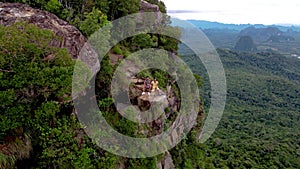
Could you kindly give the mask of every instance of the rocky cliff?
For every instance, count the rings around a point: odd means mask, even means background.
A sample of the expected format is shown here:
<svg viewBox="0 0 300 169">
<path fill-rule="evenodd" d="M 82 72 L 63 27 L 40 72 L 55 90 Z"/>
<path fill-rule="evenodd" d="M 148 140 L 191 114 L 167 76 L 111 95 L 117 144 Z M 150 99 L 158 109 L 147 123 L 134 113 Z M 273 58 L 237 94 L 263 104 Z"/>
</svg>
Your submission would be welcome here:
<svg viewBox="0 0 300 169">
<path fill-rule="evenodd" d="M 87 44 L 87 38 L 83 36 L 77 28 L 60 19 L 55 15 L 48 12 L 32 8 L 28 5 L 17 3 L 4 3 L 0 2 L 0 25 L 7 26 L 19 21 L 23 21 L 38 26 L 39 28 L 53 31 L 57 36 L 61 37 L 61 40 L 54 40 L 50 43 L 53 47 L 66 48 L 73 59 L 77 59 L 79 58 L 85 62 L 93 70 L 93 74 L 97 74 L 96 70 L 100 67 L 97 61 L 97 55 L 88 42 Z M 149 95 L 151 96 L 141 95 L 143 79 L 139 79 L 133 76 L 131 83 L 132 82 L 134 84 L 132 89 L 130 89 L 130 98 L 133 104 L 142 110 L 149 108 L 151 104 L 162 104 L 162 110 L 167 107 L 169 111 L 165 115 L 160 117 L 152 122 L 147 123 L 147 128 L 138 132 L 150 137 L 159 134 L 165 130 L 164 129 L 169 127 L 164 120 L 169 117 L 172 116 L 176 117 L 175 112 L 179 110 L 180 103 L 178 98 L 170 88 L 167 92 L 163 92 L 158 96 Z M 161 23 L 162 19 L 162 15 L 157 5 L 151 4 L 143 0 L 142 0 L 140 4 L 141 5 L 140 12 L 154 12 L 157 24 Z M 168 151 L 157 164 L 157 167 L 167 169 L 174 168 L 171 154 Z M 172 133 L 173 137 L 179 137 L 178 133 L 182 132 L 179 126 L 179 132 L 175 131 Z M 114 63 L 123 58 L 123 56 L 117 56 Z M 82 57 L 80 51 L 85 51 L 86 55 Z M 168 141 L 171 142 L 177 138 L 168 138 Z M 130 67 L 127 71 L 135 68 L 134 67 Z M 140 22 L 144 18 L 139 18 Z M 171 125 L 178 125 L 176 124 L 168 124 Z"/>
</svg>

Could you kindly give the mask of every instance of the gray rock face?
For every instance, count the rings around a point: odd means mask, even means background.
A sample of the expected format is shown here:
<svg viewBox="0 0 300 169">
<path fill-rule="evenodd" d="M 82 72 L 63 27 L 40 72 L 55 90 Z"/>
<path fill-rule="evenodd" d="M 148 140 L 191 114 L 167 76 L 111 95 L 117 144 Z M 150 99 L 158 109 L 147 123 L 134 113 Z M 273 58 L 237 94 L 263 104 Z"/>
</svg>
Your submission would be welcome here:
<svg viewBox="0 0 300 169">
<path fill-rule="evenodd" d="M 157 25 L 161 23 L 163 18 L 162 16 L 163 16 L 160 10 L 159 11 L 159 6 L 158 6 L 154 4 L 149 3 L 143 0 L 141 0 L 140 5 L 140 13 L 149 12 L 153 12 L 153 18 L 155 18 L 154 24 Z M 137 22 L 141 23 L 145 21 L 146 20 L 147 22 L 147 18 L 144 18 L 140 17 Z"/>
<path fill-rule="evenodd" d="M 60 19 L 55 15 L 48 12 L 33 8 L 25 4 L 15 3 L 4 3 L 0 2 L 0 25 L 7 26 L 19 21 L 24 21 L 37 26 L 42 29 L 50 30 L 63 39 L 61 41 L 56 40 L 51 42 L 51 46 L 56 47 L 62 48 L 66 48 L 68 52 L 74 60 L 75 59 L 79 58 L 89 66 L 90 70 L 95 74 L 95 71 L 99 68 L 99 64 L 100 63 L 96 62 L 97 58 L 97 53 L 94 51 L 89 43 L 87 43 L 87 40 L 76 27 L 69 25 L 67 22 Z"/>
<path fill-rule="evenodd" d="M 169 152 L 166 152 L 162 160 L 157 163 L 157 168 L 160 169 L 171 169 L 175 168 L 173 162 L 172 157 Z"/>
<path fill-rule="evenodd" d="M 160 12 L 159 9 L 159 7 L 158 6 L 147 2 L 148 1 L 141 0 L 140 4 L 141 6 L 141 7 L 140 11 L 143 12 L 151 12 L 149 11 L 154 12 Z"/>
</svg>

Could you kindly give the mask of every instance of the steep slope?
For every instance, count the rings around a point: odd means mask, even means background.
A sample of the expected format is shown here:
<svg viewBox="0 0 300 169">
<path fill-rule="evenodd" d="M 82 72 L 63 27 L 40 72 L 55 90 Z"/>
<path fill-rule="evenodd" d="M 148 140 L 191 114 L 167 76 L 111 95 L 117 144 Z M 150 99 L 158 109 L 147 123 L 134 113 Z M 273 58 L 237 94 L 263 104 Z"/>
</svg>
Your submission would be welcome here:
<svg viewBox="0 0 300 169">
<path fill-rule="evenodd" d="M 153 0 L 149 2 L 136 0 L 130 1 L 114 1 L 108 4 L 104 2 L 99 4 L 93 1 L 80 1 L 70 4 L 66 1 L 25 1 L 33 6 L 53 11 L 63 19 L 65 12 L 69 15 L 67 20 L 78 27 L 72 26 L 52 14 L 39 9 L 35 9 L 27 5 L 16 3 L 0 3 L 0 13 L 1 34 L 0 54 L 4 57 L 0 59 L 1 68 L 0 73 L 0 87 L 1 93 L 0 98 L 2 102 L 1 109 L 5 109 L 1 112 L 0 153 L 0 168 L 7 168 L 127 168 L 174 168 L 173 160 L 174 156 L 167 151 L 155 157 L 142 159 L 132 159 L 120 157 L 98 147 L 84 132 L 83 127 L 75 117 L 78 115 L 70 98 L 74 60 L 80 58 L 80 50 L 87 50 L 88 57 L 84 61 L 94 70 L 98 69 L 97 56 L 89 44 L 84 44 L 88 41 L 77 28 L 81 30 L 87 36 L 104 25 L 99 20 L 107 21 L 104 12 L 113 14 L 110 18 L 118 17 L 135 12 L 153 11 L 157 13 L 155 25 L 166 25 L 168 20 L 162 21 L 161 15 L 160 10 L 166 10 L 162 1 Z M 174 91 L 167 97 L 163 94 L 163 102 L 167 99 L 167 107 L 163 107 L 169 117 L 164 121 L 159 119 L 148 125 L 149 129 L 144 129 L 138 124 L 125 119 L 117 111 L 110 94 L 110 83 L 115 69 L 119 61 L 135 50 L 148 47 L 163 48 L 173 52 L 177 51 L 177 41 L 165 36 L 143 34 L 134 39 L 138 42 L 145 37 L 153 42 L 149 46 L 142 44 L 130 45 L 131 39 L 127 39 L 117 45 L 122 49 L 121 54 L 112 59 L 107 56 L 102 60 L 101 66 L 102 70 L 96 76 L 96 94 L 98 106 L 104 115 L 117 131 L 129 136 L 145 136 L 138 131 L 148 132 L 148 136 L 156 135 L 169 127 L 177 116 L 178 104 L 178 90 L 175 97 Z M 173 142 L 181 135 L 177 133 L 182 133 L 183 127 L 175 123 L 177 131 L 172 132 L 172 136 L 167 137 L 168 141 Z M 148 73 L 160 77 L 160 81 L 167 81 L 166 73 L 150 71 Z M 194 129 L 198 131 L 201 127 L 202 118 L 200 116 Z M 201 115 L 203 110 L 200 104 L 200 110 L 193 110 Z M 191 118 L 189 125 L 194 125 L 195 121 Z M 154 103 L 162 100 L 154 98 Z M 14 23 L 22 21 L 20 25 Z"/>
</svg>

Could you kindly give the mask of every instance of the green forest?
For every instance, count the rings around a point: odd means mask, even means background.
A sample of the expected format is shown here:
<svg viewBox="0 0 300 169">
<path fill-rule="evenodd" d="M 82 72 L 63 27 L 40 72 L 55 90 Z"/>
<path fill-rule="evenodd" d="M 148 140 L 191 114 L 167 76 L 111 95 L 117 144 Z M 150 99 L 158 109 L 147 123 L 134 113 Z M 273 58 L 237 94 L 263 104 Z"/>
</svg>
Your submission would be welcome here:
<svg viewBox="0 0 300 169">
<path fill-rule="evenodd" d="M 118 156 L 100 148 L 85 133 L 74 112 L 74 104 L 71 97 L 72 89 L 72 79 L 75 62 L 66 49 L 49 46 L 53 40 L 61 41 L 61 38 L 50 31 L 25 22 L 17 22 L 8 26 L 0 26 L 0 169 L 21 168 L 69 168 L 100 169 L 105 168 L 156 169 L 159 162 L 164 158 L 164 154 L 146 158 L 129 158 Z M 197 139 L 197 134 L 202 123 L 199 116 L 197 126 L 177 145 L 169 151 L 175 168 L 193 169 L 232 168 L 279 168 L 300 168 L 300 71 L 300 62 L 298 58 L 287 57 L 275 52 L 258 52 L 254 53 L 238 52 L 227 49 L 217 49 L 225 70 L 227 82 L 227 100 L 225 110 L 218 128 L 209 140 L 201 144 Z M 140 0 L 81 0 L 77 1 L 67 0 L 3 0 L 8 3 L 15 2 L 24 3 L 34 8 L 44 10 L 54 14 L 75 27 L 87 38 L 99 29 L 120 17 L 139 12 L 140 8 Z M 178 40 L 163 35 L 153 34 L 141 34 L 125 39 L 112 48 L 112 53 L 126 57 L 132 53 L 145 48 L 157 48 L 180 54 L 181 58 L 192 67 L 193 73 L 203 75 L 196 78 L 201 92 L 200 98 L 203 103 L 202 111 L 206 114 L 210 104 L 210 85 L 204 66 L 199 70 L 194 70 L 195 58 L 186 47 L 180 45 Z M 109 55 L 105 55 L 101 63 L 101 69 L 96 76 L 96 96 L 99 107 L 106 119 L 115 129 L 123 134 L 134 137 L 142 137 L 135 131 L 140 128 L 139 124 L 127 120 L 118 113 L 113 103 L 110 92 L 110 85 L 117 66 L 110 63 Z M 164 72 L 151 69 L 138 73 L 139 77 L 157 77 L 162 89 L 166 90 L 166 85 L 171 77 Z M 156 0 L 146 0 L 150 3 L 157 5 L 162 13 L 166 13 L 166 7 L 162 1 Z M 164 18 L 164 26 L 175 31 L 180 36 L 178 29 L 170 26 L 171 22 L 169 18 Z M 174 83 L 175 93 L 181 95 L 178 89 Z M 176 114 L 168 118 L 170 124 Z"/>
<path fill-rule="evenodd" d="M 299 92 L 299 70 L 297 70 L 300 65 L 299 58 L 285 57 L 278 53 L 262 52 L 255 53 L 237 52 L 226 49 L 217 49 L 225 70 L 227 82 L 227 97 L 225 110 L 221 121 L 218 126 L 218 128 L 210 139 L 206 144 L 209 148 L 207 151 L 215 168 L 299 168 L 299 164 L 300 160 L 299 155 L 299 106 L 300 101 Z M 209 103 L 209 94 L 210 88 L 207 82 L 208 78 L 204 70 L 197 70 L 204 75 L 205 83 L 202 93 L 205 103 Z M 188 54 L 182 58 L 187 62 L 193 63 L 191 60 L 192 56 Z M 181 53 L 189 53 L 189 51 L 183 46 Z M 206 109 L 210 104 L 206 104 Z"/>
</svg>

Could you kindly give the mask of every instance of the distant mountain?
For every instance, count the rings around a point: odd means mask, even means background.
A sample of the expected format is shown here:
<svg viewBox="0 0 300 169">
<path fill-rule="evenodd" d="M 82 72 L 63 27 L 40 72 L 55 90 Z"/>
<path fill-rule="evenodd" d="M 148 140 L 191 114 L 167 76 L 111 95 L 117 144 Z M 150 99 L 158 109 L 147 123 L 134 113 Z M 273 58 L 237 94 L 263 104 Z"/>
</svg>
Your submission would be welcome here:
<svg viewBox="0 0 300 169">
<path fill-rule="evenodd" d="M 230 29 L 206 29 L 202 30 L 209 39 L 216 47 L 223 48 L 231 48 L 235 45 L 237 40 L 238 40 L 239 36 L 239 31 Z"/>
<path fill-rule="evenodd" d="M 287 42 L 294 41 L 295 41 L 295 38 L 290 36 L 283 35 L 275 36 L 277 35 L 273 35 L 266 41 L 271 42 L 276 42 L 277 43 L 282 42 L 286 42 L 289 41 Z"/>
<path fill-rule="evenodd" d="M 251 36 L 256 43 L 269 42 L 280 42 L 295 41 L 295 38 L 292 37 L 288 35 L 289 33 L 284 32 L 279 29 L 279 28 L 272 26 L 264 28 L 256 28 L 253 26 L 241 30 L 239 36 Z"/>
<path fill-rule="evenodd" d="M 213 22 L 200 20 L 187 20 L 192 24 L 203 31 L 203 32 L 208 38 L 216 48 L 222 48 L 240 51 L 256 52 L 261 51 L 275 51 L 283 55 L 288 56 L 300 56 L 300 26 L 286 25 L 273 25 L 251 24 L 226 24 L 217 22 Z M 249 37 L 251 38 L 244 38 Z"/>
<path fill-rule="evenodd" d="M 266 41 L 272 36 L 278 36 L 282 34 L 284 32 L 280 31 L 277 27 L 257 28 L 254 28 L 256 27 L 252 26 L 245 29 L 244 29 L 240 32 L 240 36 L 251 36 L 254 40 L 254 41 L 258 43 L 258 42 L 262 42 Z"/>
<path fill-rule="evenodd" d="M 269 26 L 275 27 L 282 31 L 295 31 L 300 32 L 300 26 L 286 25 L 272 25 L 254 24 L 227 24 L 223 23 L 206 21 L 202 20 L 189 20 L 187 21 L 202 29 L 230 29 L 238 31 L 240 31 L 248 27 L 250 27 L 252 26 L 256 28 L 262 28 L 271 27 Z"/>
<path fill-rule="evenodd" d="M 253 52 L 257 51 L 256 45 L 254 44 L 253 39 L 249 36 L 241 36 L 237 43 L 236 44 L 234 48 L 236 50 L 240 51 Z"/>
</svg>

